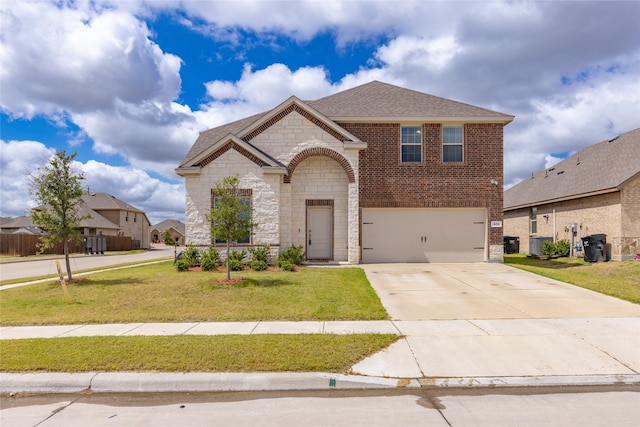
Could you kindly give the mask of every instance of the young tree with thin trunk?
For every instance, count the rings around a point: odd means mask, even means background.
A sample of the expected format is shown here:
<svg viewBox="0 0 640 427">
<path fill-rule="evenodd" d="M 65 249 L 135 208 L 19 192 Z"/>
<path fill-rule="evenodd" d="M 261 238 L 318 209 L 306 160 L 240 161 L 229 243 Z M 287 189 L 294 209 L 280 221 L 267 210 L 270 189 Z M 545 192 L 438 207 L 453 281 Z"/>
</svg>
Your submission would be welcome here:
<svg viewBox="0 0 640 427">
<path fill-rule="evenodd" d="M 77 173 L 72 166 L 76 153 L 67 156 L 66 151 L 57 151 L 48 164 L 38 169 L 37 174 L 31 176 L 30 191 L 39 207 L 32 210 L 31 214 L 33 223 L 44 230 L 46 234 L 42 236 L 38 245 L 39 252 L 52 247 L 59 242 L 63 242 L 64 251 L 68 280 L 72 280 L 72 275 L 69 257 L 69 242 L 81 240 L 79 228 L 81 220 L 90 217 L 81 215 L 79 208 L 82 203 L 83 192 L 81 183 L 85 178 L 83 173 Z"/>
<path fill-rule="evenodd" d="M 230 176 L 217 183 L 214 190 L 214 205 L 208 218 L 211 223 L 211 234 L 213 242 L 217 241 L 226 241 L 226 260 L 227 280 L 230 280 L 230 245 L 232 241 L 245 239 L 250 236 L 252 229 L 255 225 L 251 220 L 251 205 L 241 196 L 238 188 L 239 184 L 239 180 L 237 176 Z"/>
</svg>

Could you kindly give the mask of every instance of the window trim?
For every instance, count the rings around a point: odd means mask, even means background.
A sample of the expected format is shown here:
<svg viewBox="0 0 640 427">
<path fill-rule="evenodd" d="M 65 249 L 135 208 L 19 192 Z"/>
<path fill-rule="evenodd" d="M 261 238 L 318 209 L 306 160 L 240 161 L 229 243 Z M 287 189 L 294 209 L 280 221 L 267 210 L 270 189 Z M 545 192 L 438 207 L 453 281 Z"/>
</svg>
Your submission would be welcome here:
<svg viewBox="0 0 640 427">
<path fill-rule="evenodd" d="M 422 126 L 408 125 L 406 126 L 401 126 L 400 131 L 400 163 L 405 164 L 409 164 L 422 163 L 424 155 L 423 154 L 423 131 Z M 419 146 L 419 160 L 415 161 L 404 160 L 404 156 L 403 149 L 405 147 L 412 147 Z M 404 135 L 405 137 L 404 130 L 407 129 L 416 129 L 415 133 L 410 136 L 418 135 L 420 140 L 418 143 L 414 142 L 404 142 Z"/>
<path fill-rule="evenodd" d="M 464 125 L 442 125 L 442 162 L 449 164 L 459 164 L 465 162 L 464 143 Z M 461 146 L 461 159 L 453 161 L 454 160 L 445 160 L 445 146 Z M 450 129 L 448 128 L 460 129 L 460 142 L 445 142 L 445 129 Z"/>
</svg>

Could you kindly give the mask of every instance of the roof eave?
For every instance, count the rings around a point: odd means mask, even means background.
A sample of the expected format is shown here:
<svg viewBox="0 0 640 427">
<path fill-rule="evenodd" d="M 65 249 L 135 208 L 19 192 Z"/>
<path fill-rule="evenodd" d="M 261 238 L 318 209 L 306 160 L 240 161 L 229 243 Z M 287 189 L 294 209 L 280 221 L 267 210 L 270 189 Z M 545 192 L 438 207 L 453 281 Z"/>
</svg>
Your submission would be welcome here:
<svg viewBox="0 0 640 427">
<path fill-rule="evenodd" d="M 369 116 L 358 117 L 354 116 L 337 116 L 335 117 L 330 117 L 331 120 L 338 122 L 389 123 L 407 122 L 428 123 L 445 123 L 449 122 L 482 123 L 499 123 L 506 125 L 513 121 L 515 117 L 513 116 L 499 116 L 475 117 L 471 116 L 457 117 L 446 116 L 430 117 L 417 117 Z"/>
<path fill-rule="evenodd" d="M 192 166 L 190 167 L 179 167 L 174 170 L 176 174 L 180 176 L 199 175 L 201 171 L 202 167 L 200 166 Z"/>
<path fill-rule="evenodd" d="M 583 198 L 618 192 L 621 190 L 617 187 L 611 187 L 613 188 L 604 189 L 591 192 L 584 193 L 562 197 L 551 199 L 544 200 L 511 206 L 503 208 L 503 211 L 509 211 L 532 207 L 536 207 L 541 205 L 545 205 Z"/>
</svg>

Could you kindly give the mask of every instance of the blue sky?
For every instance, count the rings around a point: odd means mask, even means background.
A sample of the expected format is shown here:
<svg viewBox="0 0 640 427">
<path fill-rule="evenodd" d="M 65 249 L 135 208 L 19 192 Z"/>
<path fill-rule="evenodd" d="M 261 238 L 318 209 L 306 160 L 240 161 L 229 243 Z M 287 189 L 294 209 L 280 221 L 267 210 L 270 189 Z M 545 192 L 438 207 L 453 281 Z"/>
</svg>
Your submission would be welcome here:
<svg viewBox="0 0 640 427">
<path fill-rule="evenodd" d="M 153 224 L 166 218 L 184 220 L 184 191 L 182 179 L 173 172 L 201 131 L 274 107 L 293 94 L 304 100 L 319 98 L 375 79 L 517 116 L 505 129 L 505 182 L 506 187 L 586 146 L 640 126 L 640 1 L 559 1 L 555 2 L 495 1 L 256 1 L 17 1 L 0 2 L 0 216 L 25 215 L 34 202 L 28 192 L 28 175 L 46 162 L 56 150 L 78 151 L 76 168 L 86 174 L 85 185 L 93 191 L 106 191 L 146 211 Z"/>
</svg>

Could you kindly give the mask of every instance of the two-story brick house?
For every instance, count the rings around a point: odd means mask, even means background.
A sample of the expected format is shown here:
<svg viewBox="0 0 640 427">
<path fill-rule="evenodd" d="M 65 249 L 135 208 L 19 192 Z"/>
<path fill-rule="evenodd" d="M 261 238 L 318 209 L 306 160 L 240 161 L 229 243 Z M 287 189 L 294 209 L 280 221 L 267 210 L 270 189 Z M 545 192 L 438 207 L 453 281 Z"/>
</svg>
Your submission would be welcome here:
<svg viewBox="0 0 640 427">
<path fill-rule="evenodd" d="M 186 242 L 204 246 L 212 244 L 207 217 L 214 202 L 213 187 L 225 176 L 238 175 L 243 197 L 251 204 L 256 225 L 248 245 L 267 244 L 276 252 L 292 245 L 303 245 L 308 261 L 363 262 L 472 262 L 502 259 L 502 219 L 503 127 L 513 120 L 513 116 L 375 81 L 314 101 L 303 101 L 293 96 L 269 111 L 202 132 L 176 172 L 185 178 L 186 198 Z"/>
</svg>

